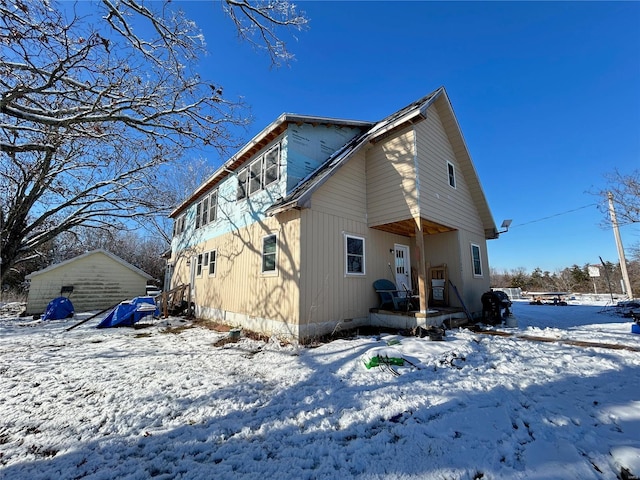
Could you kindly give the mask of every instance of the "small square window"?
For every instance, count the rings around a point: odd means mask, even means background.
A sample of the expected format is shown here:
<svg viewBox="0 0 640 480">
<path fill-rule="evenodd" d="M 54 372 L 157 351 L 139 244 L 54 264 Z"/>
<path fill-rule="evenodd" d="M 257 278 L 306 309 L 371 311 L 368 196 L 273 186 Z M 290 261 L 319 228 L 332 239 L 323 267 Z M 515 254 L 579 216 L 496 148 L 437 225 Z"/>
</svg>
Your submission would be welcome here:
<svg viewBox="0 0 640 480">
<path fill-rule="evenodd" d="M 346 274 L 359 275 L 365 275 L 365 244 L 364 246 L 365 239 L 361 237 L 346 235 L 345 241 Z"/>
<path fill-rule="evenodd" d="M 482 266 L 480 248 L 477 244 L 471 244 L 472 261 L 473 271 L 474 276 L 482 276 Z"/>
<path fill-rule="evenodd" d="M 454 188 L 456 188 L 455 168 L 453 164 L 449 162 L 447 162 L 448 170 L 448 177 L 449 185 Z"/>
<path fill-rule="evenodd" d="M 263 237 L 262 260 L 262 273 L 272 272 L 276 271 L 277 238 L 276 234 Z"/>
</svg>

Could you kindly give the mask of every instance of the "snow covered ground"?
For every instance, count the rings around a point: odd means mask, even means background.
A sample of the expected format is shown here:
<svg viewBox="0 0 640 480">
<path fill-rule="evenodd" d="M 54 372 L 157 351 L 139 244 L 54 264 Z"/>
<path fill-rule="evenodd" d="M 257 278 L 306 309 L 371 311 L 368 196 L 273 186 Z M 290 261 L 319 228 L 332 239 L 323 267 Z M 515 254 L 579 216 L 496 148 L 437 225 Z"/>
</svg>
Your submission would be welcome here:
<svg viewBox="0 0 640 480">
<path fill-rule="evenodd" d="M 604 312 L 601 306 L 536 306 L 516 302 L 514 309 L 519 327 L 498 329 L 512 336 L 478 334 L 462 329 L 448 332 L 443 342 L 394 335 L 366 336 L 305 348 L 243 338 L 237 343 L 218 342 L 228 335 L 198 326 L 171 330 L 166 327 L 180 324 L 180 319 L 154 320 L 149 328 L 95 330 L 99 317 L 67 332 L 66 328 L 83 318 L 45 322 L 13 318 L 0 320 L 0 479 L 325 479 L 609 479 L 640 474 L 640 335 L 630 333 L 632 321 Z M 365 368 L 363 360 L 379 347 L 391 349 L 418 366 L 395 367 L 397 375 L 383 367 Z M 567 343 L 574 340 L 629 347 L 617 349 Z M 548 338 L 548 342 L 523 339 L 522 335 Z"/>
</svg>

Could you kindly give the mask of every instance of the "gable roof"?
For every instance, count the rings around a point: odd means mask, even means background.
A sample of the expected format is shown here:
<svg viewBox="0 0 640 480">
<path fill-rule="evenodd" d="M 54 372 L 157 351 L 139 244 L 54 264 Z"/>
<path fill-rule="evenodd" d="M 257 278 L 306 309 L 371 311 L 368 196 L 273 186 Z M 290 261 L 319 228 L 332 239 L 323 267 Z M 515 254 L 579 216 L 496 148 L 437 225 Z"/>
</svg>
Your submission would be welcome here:
<svg viewBox="0 0 640 480">
<path fill-rule="evenodd" d="M 38 271 L 32 273 L 25 276 L 27 280 L 45 273 L 47 273 L 82 259 L 96 254 L 101 253 L 109 257 L 116 262 L 138 274 L 148 280 L 153 280 L 153 277 L 145 272 L 112 253 L 103 249 L 95 249 L 97 250 L 90 251 L 72 258 L 50 266 Z"/>
<path fill-rule="evenodd" d="M 454 152 L 469 185 L 471 195 L 478 211 L 485 230 L 485 237 L 489 239 L 497 238 L 498 233 L 476 170 L 473 164 L 444 86 L 434 91 L 410 104 L 376 123 L 367 131 L 361 135 L 357 136 L 336 152 L 324 163 L 299 183 L 289 195 L 266 210 L 268 215 L 274 215 L 292 208 L 301 208 L 308 207 L 312 194 L 332 176 L 355 153 L 368 143 L 377 141 L 397 130 L 422 120 L 426 119 L 427 111 L 430 106 L 437 102 L 438 112 L 443 116 L 442 120 L 447 134 L 451 138 Z"/>
<path fill-rule="evenodd" d="M 188 208 L 196 199 L 219 183 L 246 161 L 284 132 L 290 124 L 298 124 L 307 123 L 315 125 L 324 125 L 371 128 L 373 122 L 340 119 L 327 117 L 300 115 L 288 113 L 283 113 L 274 121 L 256 135 L 220 167 L 187 198 L 181 203 L 169 214 L 169 218 L 174 218 Z"/>
<path fill-rule="evenodd" d="M 266 214 L 271 215 L 293 208 L 305 207 L 309 205 L 310 198 L 314 191 L 322 185 L 328 179 L 356 152 L 370 142 L 419 119 L 426 119 L 426 111 L 443 87 L 410 104 L 380 121 L 372 125 L 372 127 L 359 136 L 355 137 L 332 155 L 320 166 L 297 185 L 288 196 L 267 209 Z"/>
</svg>

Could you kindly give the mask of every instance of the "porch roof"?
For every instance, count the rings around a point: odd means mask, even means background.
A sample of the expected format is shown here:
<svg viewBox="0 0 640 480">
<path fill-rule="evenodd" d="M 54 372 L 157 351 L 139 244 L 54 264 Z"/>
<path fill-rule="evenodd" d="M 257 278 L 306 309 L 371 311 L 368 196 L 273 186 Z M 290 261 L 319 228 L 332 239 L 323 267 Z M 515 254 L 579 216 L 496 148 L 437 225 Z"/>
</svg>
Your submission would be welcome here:
<svg viewBox="0 0 640 480">
<path fill-rule="evenodd" d="M 395 222 L 378 225 L 370 225 L 371 228 L 394 234 L 410 237 L 414 237 L 416 234 L 416 227 L 417 223 L 416 219 L 411 218 Z M 450 227 L 422 218 L 420 218 L 422 232 L 429 235 L 454 231 L 458 229 Z"/>
</svg>

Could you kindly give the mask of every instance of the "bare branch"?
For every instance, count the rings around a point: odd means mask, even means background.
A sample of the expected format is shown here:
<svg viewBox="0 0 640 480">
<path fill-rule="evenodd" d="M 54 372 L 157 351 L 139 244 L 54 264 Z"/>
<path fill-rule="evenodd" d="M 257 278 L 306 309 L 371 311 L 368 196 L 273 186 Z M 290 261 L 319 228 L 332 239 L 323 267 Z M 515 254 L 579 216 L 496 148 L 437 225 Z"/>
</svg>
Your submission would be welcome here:
<svg viewBox="0 0 640 480">
<path fill-rule="evenodd" d="M 239 36 L 257 48 L 267 51 L 274 66 L 278 66 L 289 63 L 294 57 L 288 50 L 285 43 L 280 38 L 274 26 L 301 31 L 308 26 L 308 21 L 303 12 L 298 12 L 296 6 L 288 1 L 278 0 L 265 2 L 261 1 L 252 3 L 247 0 L 222 0 L 226 4 L 225 10 L 234 23 Z M 253 39 L 258 36 L 258 40 Z"/>
<path fill-rule="evenodd" d="M 145 3 L 140 0 L 92 0 L 91 8 L 53 0 L 0 0 L 0 221 L 0 277 L 4 277 L 12 266 L 50 244 L 59 234 L 85 227 L 103 229 L 166 213 L 174 196 L 157 194 L 159 175 L 182 168 L 191 149 L 215 148 L 223 154 L 240 143 L 231 132 L 248 123 L 243 103 L 225 98 L 222 86 L 199 77 L 197 60 L 206 52 L 202 31 L 169 0 Z M 240 36 L 266 49 L 274 65 L 292 58 L 276 34 L 284 29 L 302 29 L 308 21 L 289 2 L 251 3 L 245 0 L 223 0 Z M 258 42 L 251 38 L 251 31 L 257 32 Z"/>
</svg>

